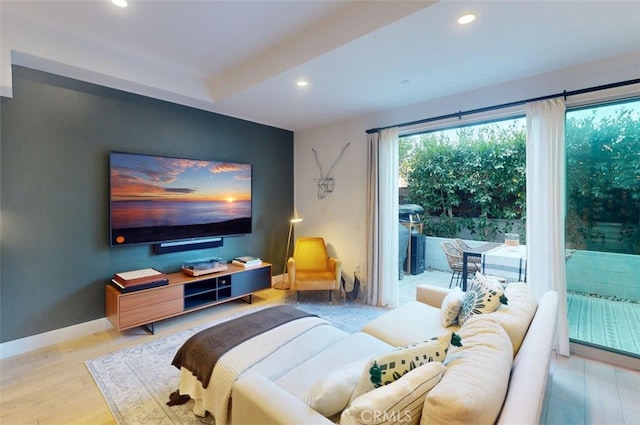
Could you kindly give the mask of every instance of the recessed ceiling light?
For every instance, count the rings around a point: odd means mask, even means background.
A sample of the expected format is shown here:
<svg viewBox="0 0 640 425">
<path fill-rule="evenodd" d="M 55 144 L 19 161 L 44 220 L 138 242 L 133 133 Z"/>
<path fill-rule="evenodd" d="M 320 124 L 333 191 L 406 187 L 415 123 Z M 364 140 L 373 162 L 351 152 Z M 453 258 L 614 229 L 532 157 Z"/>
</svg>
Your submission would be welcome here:
<svg viewBox="0 0 640 425">
<path fill-rule="evenodd" d="M 300 87 L 303 87 L 308 86 L 308 82 L 304 80 L 300 80 L 296 82 L 296 85 Z"/>
<path fill-rule="evenodd" d="M 468 24 L 474 21 L 476 17 L 475 14 L 471 13 L 466 13 L 458 18 L 457 22 L 462 25 Z"/>
<path fill-rule="evenodd" d="M 127 7 L 128 4 L 126 0 L 111 0 L 113 4 L 119 7 L 123 7 L 121 8 Z"/>
</svg>

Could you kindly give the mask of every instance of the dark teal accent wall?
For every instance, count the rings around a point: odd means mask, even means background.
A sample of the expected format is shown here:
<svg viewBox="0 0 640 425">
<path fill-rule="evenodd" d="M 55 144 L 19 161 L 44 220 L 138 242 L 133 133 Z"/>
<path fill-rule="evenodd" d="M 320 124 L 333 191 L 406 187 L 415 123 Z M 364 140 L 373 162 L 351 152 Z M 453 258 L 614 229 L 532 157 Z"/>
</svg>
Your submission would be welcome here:
<svg viewBox="0 0 640 425">
<path fill-rule="evenodd" d="M 282 267 L 289 217 L 293 208 L 293 132 L 107 88 L 22 67 L 14 66 L 13 71 L 13 98 L 2 98 L 0 108 L 0 198 L 1 218 L 0 253 L 0 341 L 4 342 L 104 317 L 104 286 L 115 272 L 151 267 L 167 272 L 178 271 L 183 261 L 216 256 L 229 259 L 240 254 L 260 256 L 277 270 Z M 253 234 L 224 239 L 224 247 L 159 255 L 154 254 L 151 246 L 109 247 L 108 158 L 110 150 L 201 159 L 246 162 L 253 164 Z"/>
</svg>

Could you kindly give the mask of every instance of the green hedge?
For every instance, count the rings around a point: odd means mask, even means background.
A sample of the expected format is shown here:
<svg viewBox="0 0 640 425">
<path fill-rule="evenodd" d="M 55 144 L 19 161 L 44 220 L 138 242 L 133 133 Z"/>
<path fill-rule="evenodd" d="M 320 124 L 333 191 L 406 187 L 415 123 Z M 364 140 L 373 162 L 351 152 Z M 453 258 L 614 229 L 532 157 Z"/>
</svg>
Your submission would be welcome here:
<svg viewBox="0 0 640 425">
<path fill-rule="evenodd" d="M 400 173 L 407 183 L 406 202 L 422 205 L 426 215 L 440 218 L 426 223 L 426 233 L 446 237 L 457 236 L 463 228 L 487 238 L 505 230 L 495 225 L 493 219 L 524 220 L 526 201 L 526 133 L 523 121 L 514 121 L 509 124 L 491 124 L 484 126 L 466 127 L 444 132 L 429 133 L 400 140 Z M 602 240 L 602 235 L 594 229 L 596 222 L 621 222 L 620 239 L 628 241 L 626 252 L 640 251 L 640 238 L 638 227 L 640 220 L 640 115 L 631 108 L 622 107 L 615 113 L 598 119 L 596 109 L 589 115 L 574 118 L 570 113 L 566 123 L 567 185 L 567 243 L 573 238 Z M 640 107 L 640 102 L 632 102 L 636 108 Z"/>
<path fill-rule="evenodd" d="M 514 123 L 506 128 L 496 125 L 491 125 L 474 132 L 470 127 L 457 129 L 455 139 L 443 133 L 432 133 L 419 136 L 419 142 L 411 146 L 409 140 L 401 139 L 406 160 L 400 167 L 408 184 L 407 202 L 421 205 L 425 210 L 425 214 L 434 216 L 511 219 L 520 219 L 524 216 L 526 200 L 525 190 L 526 184 L 525 170 L 526 164 L 525 132 L 523 127 Z"/>
</svg>

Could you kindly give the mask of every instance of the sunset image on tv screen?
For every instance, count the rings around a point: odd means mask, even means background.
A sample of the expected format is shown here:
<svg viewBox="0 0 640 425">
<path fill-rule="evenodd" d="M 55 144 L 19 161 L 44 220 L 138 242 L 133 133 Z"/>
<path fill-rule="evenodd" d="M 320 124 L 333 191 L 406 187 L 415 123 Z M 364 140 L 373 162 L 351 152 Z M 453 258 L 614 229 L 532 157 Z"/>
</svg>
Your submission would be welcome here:
<svg viewBox="0 0 640 425">
<path fill-rule="evenodd" d="M 110 159 L 111 244 L 117 245 L 155 242 L 251 232 L 251 164 L 246 164 L 175 158 L 112 152 Z"/>
</svg>

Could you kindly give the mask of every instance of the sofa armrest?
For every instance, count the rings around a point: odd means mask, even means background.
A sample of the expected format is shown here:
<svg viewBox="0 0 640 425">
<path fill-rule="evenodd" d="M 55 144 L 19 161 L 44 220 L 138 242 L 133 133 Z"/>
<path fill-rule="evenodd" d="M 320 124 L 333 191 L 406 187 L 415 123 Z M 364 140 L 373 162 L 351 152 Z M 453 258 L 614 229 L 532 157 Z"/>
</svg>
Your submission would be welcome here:
<svg viewBox="0 0 640 425">
<path fill-rule="evenodd" d="M 525 338 L 513 362 L 508 391 L 497 424 L 503 424 L 507 425 L 517 423 L 537 424 L 542 423 L 542 415 L 546 398 L 550 365 L 555 339 L 555 333 L 558 314 L 559 297 L 556 291 L 549 291 L 544 294 L 539 303 L 537 310 L 528 330 Z"/>
<path fill-rule="evenodd" d="M 247 373 L 241 377 L 234 383 L 232 391 L 232 402 L 231 423 L 235 425 L 287 425 L 294 424 L 317 425 L 333 425 L 331 421 L 259 373 Z"/>
<path fill-rule="evenodd" d="M 444 299 L 450 290 L 446 288 L 439 287 L 426 284 L 416 286 L 416 300 L 437 308 L 440 308 Z"/>
</svg>

